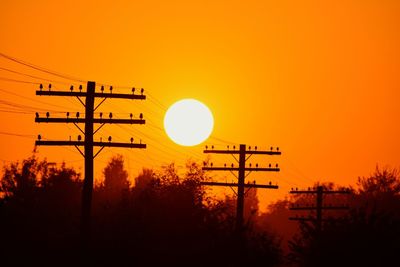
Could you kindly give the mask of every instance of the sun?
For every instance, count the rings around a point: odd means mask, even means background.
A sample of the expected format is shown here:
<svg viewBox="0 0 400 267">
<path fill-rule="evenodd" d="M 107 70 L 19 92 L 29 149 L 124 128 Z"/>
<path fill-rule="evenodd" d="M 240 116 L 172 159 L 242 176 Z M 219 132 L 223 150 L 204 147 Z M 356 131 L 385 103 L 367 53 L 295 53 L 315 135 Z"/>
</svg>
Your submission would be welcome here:
<svg viewBox="0 0 400 267">
<path fill-rule="evenodd" d="M 176 143 L 183 146 L 194 146 L 199 144 L 206 140 L 210 135 L 213 129 L 214 121 L 213 116 L 209 108 L 200 101 L 193 99 L 183 99 L 173 104 L 167 111 L 164 118 L 164 128 L 169 138 Z"/>
</svg>

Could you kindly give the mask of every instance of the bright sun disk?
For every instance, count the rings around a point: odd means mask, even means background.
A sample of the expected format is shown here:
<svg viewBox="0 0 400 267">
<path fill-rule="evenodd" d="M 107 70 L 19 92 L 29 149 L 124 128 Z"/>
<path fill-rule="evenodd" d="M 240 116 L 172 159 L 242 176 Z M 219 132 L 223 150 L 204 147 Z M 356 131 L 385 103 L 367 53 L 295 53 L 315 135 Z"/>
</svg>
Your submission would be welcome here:
<svg viewBox="0 0 400 267">
<path fill-rule="evenodd" d="M 185 146 L 192 146 L 200 144 L 208 138 L 212 131 L 214 122 L 213 116 L 209 108 L 200 101 L 193 99 L 183 99 L 173 104 L 167 111 L 164 118 L 164 128 L 169 138 L 177 144 Z"/>
</svg>

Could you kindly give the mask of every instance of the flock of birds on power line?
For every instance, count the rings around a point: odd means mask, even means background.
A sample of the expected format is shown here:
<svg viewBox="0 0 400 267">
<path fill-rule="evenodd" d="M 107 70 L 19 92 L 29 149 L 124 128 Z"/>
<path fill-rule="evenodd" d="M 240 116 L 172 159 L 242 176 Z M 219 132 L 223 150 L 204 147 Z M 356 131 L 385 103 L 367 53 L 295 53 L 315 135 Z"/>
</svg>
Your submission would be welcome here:
<svg viewBox="0 0 400 267">
<path fill-rule="evenodd" d="M 144 118 L 143 113 L 140 113 L 138 117 L 139 117 L 140 120 L 143 120 Z M 50 118 L 50 112 L 46 112 L 45 114 L 47 119 Z M 68 120 L 70 117 L 70 112 L 66 112 L 66 116 Z M 111 119 L 113 118 L 113 114 L 111 111 L 109 114 L 109 119 Z M 80 116 L 80 112 L 76 112 L 76 118 L 78 119 Z M 100 119 L 104 118 L 103 117 L 103 112 L 100 112 L 99 115 Z M 39 112 L 36 112 L 36 118 L 40 118 L 40 116 Z M 130 119 L 133 120 L 134 116 L 131 112 L 130 115 Z"/>
<path fill-rule="evenodd" d="M 275 164 L 275 168 L 270 162 L 268 165 L 269 170 L 270 169 L 274 169 L 274 170 L 279 168 L 279 164 Z M 203 162 L 204 167 L 212 167 L 215 165 L 212 162 L 208 163 L 209 162 Z M 229 167 L 225 162 L 224 164 L 224 168 L 225 168 Z M 255 168 L 258 168 L 259 166 L 259 165 L 257 162 L 255 165 Z M 234 168 L 235 166 L 236 165 L 232 163 L 231 166 L 231 168 Z M 248 164 L 249 168 L 252 168 L 252 164 L 250 163 Z"/>
<path fill-rule="evenodd" d="M 104 93 L 105 88 L 103 84 L 100 89 L 101 92 Z M 132 87 L 132 94 L 135 95 L 136 89 L 135 87 Z M 39 87 L 40 91 L 42 91 L 44 87 L 43 84 L 40 84 Z M 140 94 L 143 95 L 144 93 L 144 88 L 140 88 Z M 51 82 L 49 85 L 48 83 L 48 90 L 51 91 L 52 86 Z M 110 93 L 112 93 L 113 89 L 114 89 L 113 86 L 109 86 Z M 74 88 L 74 87 L 72 84 L 70 87 L 70 91 L 73 92 Z M 81 85 L 79 85 L 79 91 L 82 92 L 83 86 Z"/>
<path fill-rule="evenodd" d="M 254 148 L 254 151 L 257 151 L 258 147 L 256 145 Z M 231 149 L 235 150 L 236 150 L 236 146 L 235 145 L 231 147 L 233 148 Z M 274 147 L 271 146 L 270 149 L 270 151 L 273 151 L 274 149 Z M 214 150 L 215 149 L 213 144 L 211 147 L 211 150 Z M 277 152 L 279 152 L 279 147 L 277 147 L 275 148 Z M 207 151 L 209 147 L 206 144 L 205 148 Z M 249 145 L 248 150 L 252 150 L 252 147 L 250 146 Z M 229 150 L 230 148 L 229 144 L 228 146 L 227 144 L 227 150 Z"/>
<path fill-rule="evenodd" d="M 82 136 L 80 135 L 78 135 L 77 138 L 78 141 L 82 141 Z M 109 136 L 108 138 L 108 142 L 111 142 L 112 140 L 112 136 Z M 134 143 L 134 139 L 132 136 L 130 139 L 131 144 L 132 143 Z M 39 133 L 38 138 L 39 142 L 42 138 L 42 137 Z M 71 135 L 69 138 L 69 141 L 72 141 Z M 100 142 L 104 142 L 102 140 L 102 137 L 100 137 Z M 140 143 L 142 142 L 140 139 Z"/>
</svg>

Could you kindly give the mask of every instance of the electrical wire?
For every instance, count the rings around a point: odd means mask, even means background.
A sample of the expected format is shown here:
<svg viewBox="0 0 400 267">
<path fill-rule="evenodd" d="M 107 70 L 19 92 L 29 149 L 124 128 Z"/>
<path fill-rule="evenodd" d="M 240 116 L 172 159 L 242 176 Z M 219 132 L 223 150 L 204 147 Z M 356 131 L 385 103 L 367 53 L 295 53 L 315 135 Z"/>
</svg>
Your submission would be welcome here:
<svg viewBox="0 0 400 267">
<path fill-rule="evenodd" d="M 24 61 L 11 56 L 5 54 L 0 52 L 0 56 L 1 56 L 9 60 L 14 62 L 39 71 L 56 76 L 64 79 L 69 80 L 80 82 L 87 82 L 83 80 L 72 76 L 56 72 L 50 70 Z"/>
</svg>

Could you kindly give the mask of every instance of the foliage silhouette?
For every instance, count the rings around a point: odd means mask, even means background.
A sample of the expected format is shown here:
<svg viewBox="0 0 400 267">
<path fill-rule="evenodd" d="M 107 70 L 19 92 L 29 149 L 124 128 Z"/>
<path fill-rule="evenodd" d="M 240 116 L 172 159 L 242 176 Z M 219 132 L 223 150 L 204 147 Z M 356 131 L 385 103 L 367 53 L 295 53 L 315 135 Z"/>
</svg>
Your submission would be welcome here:
<svg viewBox="0 0 400 267">
<path fill-rule="evenodd" d="M 92 237 L 89 250 L 83 255 L 79 249 L 79 227 L 82 181 L 80 175 L 63 164 L 57 167 L 33 156 L 20 164 L 16 163 L 6 167 L 1 179 L 0 224 L 3 234 L 0 249 L 0 258 L 3 266 L 15 265 L 64 266 L 89 264 L 95 266 L 240 266 L 237 255 L 257 266 L 276 266 L 280 260 L 280 248 L 275 236 L 253 229 L 247 229 L 245 252 L 238 250 L 236 234 L 233 228 L 234 221 L 226 202 L 209 198 L 199 182 L 208 178 L 199 165 L 193 162 L 188 162 L 184 174 L 179 173 L 174 164 L 167 165 L 159 171 L 144 169 L 135 180 L 135 185 L 129 186 L 127 174 L 123 166 L 123 158 L 119 156 L 112 158 L 104 171 L 104 182 L 94 187 L 93 198 Z"/>
<path fill-rule="evenodd" d="M 298 266 L 389 266 L 398 261 L 396 254 L 400 247 L 400 218 L 399 214 L 400 200 L 400 193 L 399 189 L 400 178 L 397 170 L 384 169 L 380 171 L 378 167 L 370 177 L 359 178 L 358 187 L 354 192 L 350 205 L 351 209 L 345 220 L 325 223 L 323 230 L 320 234 L 316 232 L 315 228 L 312 224 L 302 223 L 299 235 L 294 238 L 290 244 L 291 250 L 291 260 Z"/>
</svg>

